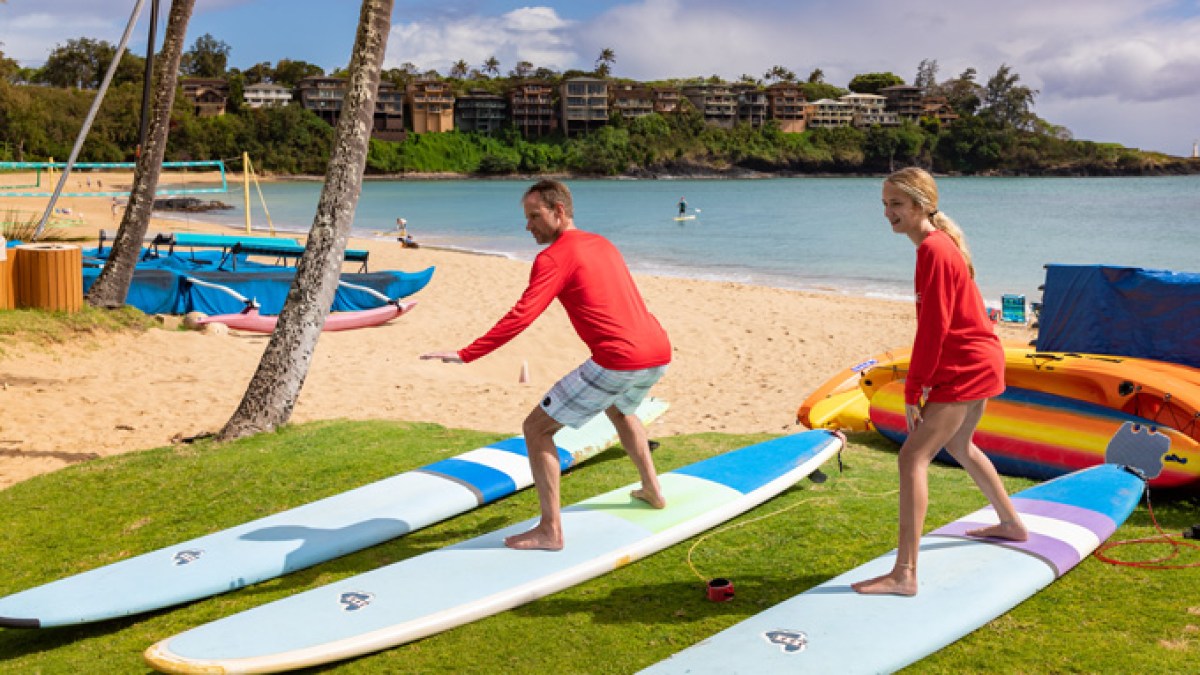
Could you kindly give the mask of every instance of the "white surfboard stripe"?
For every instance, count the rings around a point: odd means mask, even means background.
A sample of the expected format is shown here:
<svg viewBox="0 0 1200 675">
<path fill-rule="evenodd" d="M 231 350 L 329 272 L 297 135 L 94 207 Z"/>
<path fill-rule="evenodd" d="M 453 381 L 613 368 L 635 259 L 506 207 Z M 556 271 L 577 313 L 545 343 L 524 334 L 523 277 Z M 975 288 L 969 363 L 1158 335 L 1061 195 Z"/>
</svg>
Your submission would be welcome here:
<svg viewBox="0 0 1200 675">
<path fill-rule="evenodd" d="M 1049 517 L 1029 514 L 1021 514 L 1021 519 L 1029 533 L 1043 535 L 1063 542 L 1071 546 L 1078 552 L 1081 559 L 1087 557 L 1101 542 L 1091 530 L 1073 523 Z M 961 519 L 968 522 L 988 525 L 999 524 L 998 514 L 990 508 L 985 508 Z"/>
<path fill-rule="evenodd" d="M 481 448 L 458 455 L 456 459 L 471 462 L 488 467 L 506 474 L 518 485 L 529 485 L 533 480 L 528 458 L 526 456 L 507 451 L 490 448 Z"/>
</svg>

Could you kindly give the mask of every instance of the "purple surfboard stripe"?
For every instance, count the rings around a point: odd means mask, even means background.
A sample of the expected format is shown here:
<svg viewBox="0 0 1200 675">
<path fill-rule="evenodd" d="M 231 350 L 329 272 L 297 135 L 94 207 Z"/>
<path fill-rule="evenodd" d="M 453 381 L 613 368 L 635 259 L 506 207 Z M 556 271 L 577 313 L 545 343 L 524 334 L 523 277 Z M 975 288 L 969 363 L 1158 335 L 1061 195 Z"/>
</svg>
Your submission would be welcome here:
<svg viewBox="0 0 1200 675">
<path fill-rule="evenodd" d="M 1035 533 L 1030 533 L 1027 542 L 1017 542 L 997 539 L 973 537 L 966 534 L 968 530 L 984 527 L 989 524 L 959 520 L 951 523 L 930 533 L 931 536 L 959 537 L 996 545 L 1034 555 L 1048 564 L 1055 570 L 1057 578 L 1080 562 L 1080 554 L 1074 547 L 1058 539 Z"/>
<path fill-rule="evenodd" d="M 1100 541 L 1105 541 L 1116 529 L 1116 525 L 1110 517 L 1097 511 L 1059 502 L 1021 498 L 1017 497 L 1012 500 L 1019 513 L 1047 517 L 1071 523 L 1086 528 L 1095 534 Z"/>
</svg>

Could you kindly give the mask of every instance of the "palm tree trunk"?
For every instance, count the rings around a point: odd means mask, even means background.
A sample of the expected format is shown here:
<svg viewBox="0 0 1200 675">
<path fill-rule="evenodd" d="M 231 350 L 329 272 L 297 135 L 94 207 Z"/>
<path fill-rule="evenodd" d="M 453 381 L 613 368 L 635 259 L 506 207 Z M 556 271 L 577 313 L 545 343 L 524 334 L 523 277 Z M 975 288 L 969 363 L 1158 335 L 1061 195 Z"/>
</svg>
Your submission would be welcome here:
<svg viewBox="0 0 1200 675">
<path fill-rule="evenodd" d="M 85 298 L 90 305 L 100 307 L 118 307 L 123 305 L 131 285 L 135 267 L 149 223 L 166 148 L 171 112 L 174 102 L 179 67 L 188 25 L 196 0 L 173 0 L 164 37 L 164 42 L 160 55 L 148 141 L 141 155 L 137 160 L 128 205 L 113 243 L 108 261 Z"/>
<path fill-rule="evenodd" d="M 383 58 L 389 33 L 393 0 L 364 0 L 350 65 L 350 75 L 324 185 L 305 250 L 297 264 L 296 274 L 274 331 L 240 405 L 218 435 L 220 441 L 272 430 L 288 421 L 310 367 L 312 356 L 335 295 L 349 233 L 362 185 Z"/>
</svg>

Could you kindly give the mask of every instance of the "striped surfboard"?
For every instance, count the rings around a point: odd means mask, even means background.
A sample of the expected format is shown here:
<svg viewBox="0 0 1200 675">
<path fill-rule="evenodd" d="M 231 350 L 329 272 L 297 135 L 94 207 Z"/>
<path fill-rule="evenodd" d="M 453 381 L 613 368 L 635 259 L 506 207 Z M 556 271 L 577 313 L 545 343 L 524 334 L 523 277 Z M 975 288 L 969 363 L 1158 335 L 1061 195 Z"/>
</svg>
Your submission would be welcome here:
<svg viewBox="0 0 1200 675">
<path fill-rule="evenodd" d="M 496 500 L 533 484 L 523 437 L 515 437 L 267 517 L 0 598 L 0 627 L 37 628 L 86 623 L 146 612 L 222 593 L 267 580 L 390 540 Z M 555 437 L 563 472 L 603 451 L 619 441 L 616 430 L 603 414 L 578 429 L 564 428 Z M 666 412 L 667 403 L 650 397 L 636 411 L 647 424 Z"/>
<path fill-rule="evenodd" d="M 1013 500 L 1031 534 L 1028 541 L 1020 543 L 969 537 L 964 532 L 999 520 L 989 506 L 931 532 L 921 539 L 919 559 L 919 589 L 917 597 L 858 595 L 849 584 L 888 573 L 893 567 L 895 550 L 749 618 L 641 672 L 648 674 L 751 674 L 793 672 L 854 674 L 893 672 L 948 645 L 1003 614 L 1065 574 L 1106 540 L 1132 512 L 1143 494 L 1144 480 L 1120 465 L 1105 464 L 1073 473 L 1015 494 Z"/>
<path fill-rule="evenodd" d="M 555 552 L 506 549 L 503 538 L 532 528 L 534 519 L 210 623 L 161 641 L 145 652 L 148 664 L 166 672 L 270 672 L 318 665 L 386 649 L 504 611 L 616 569 L 703 531 L 761 504 L 810 474 L 841 447 L 842 441 L 832 432 L 819 430 L 788 436 L 725 453 L 659 476 L 669 506 L 659 511 L 629 497 L 632 485 L 579 502 L 562 510 L 565 549 Z"/>
</svg>

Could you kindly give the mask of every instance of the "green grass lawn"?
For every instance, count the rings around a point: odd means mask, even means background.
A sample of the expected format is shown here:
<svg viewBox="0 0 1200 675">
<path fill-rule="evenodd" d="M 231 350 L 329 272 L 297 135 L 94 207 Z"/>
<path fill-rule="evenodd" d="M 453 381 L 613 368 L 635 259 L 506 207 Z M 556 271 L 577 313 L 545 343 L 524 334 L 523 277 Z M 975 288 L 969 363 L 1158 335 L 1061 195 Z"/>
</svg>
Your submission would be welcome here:
<svg viewBox="0 0 1200 675">
<path fill-rule="evenodd" d="M 852 436 L 841 473 L 833 460 L 823 468 L 830 480 L 820 485 L 806 481 L 731 523 L 745 525 L 690 540 L 594 580 L 490 618 L 407 645 L 322 670 L 351 673 L 632 673 L 782 600 L 894 548 L 896 509 L 895 448 L 874 434 Z M 223 446 L 201 442 L 97 460 L 23 482 L 0 492 L 0 596 L 277 512 L 484 445 L 502 436 L 419 424 L 380 422 L 327 422 L 295 426 Z M 1010 613 L 909 669 L 915 672 L 1021 672 L 1183 673 L 1200 671 L 1200 569 L 1150 570 L 1108 565 L 1093 557 Z M 130 673 L 147 671 L 140 654 L 154 642 L 200 624 L 536 516 L 536 494 L 529 490 L 393 541 L 285 577 L 173 609 L 85 626 L 34 630 L 0 629 L 0 673 Z M 633 466 L 616 447 L 566 475 L 562 500 L 567 504 L 637 481 Z M 930 475 L 931 500 L 927 531 L 984 505 L 984 500 L 962 470 L 936 465 Z M 663 438 L 655 457 L 661 472 L 770 437 L 704 434 Z M 1200 521 L 1200 498 L 1154 494 L 1155 516 L 1173 534 Z M 738 594 L 730 603 L 710 603 L 693 565 L 701 576 L 733 578 Z M 1154 533 L 1144 502 L 1113 539 L 1150 536 Z M 1124 559 L 1145 559 L 1165 554 L 1165 545 L 1118 551 Z M 1011 492 L 1033 484 L 1027 480 L 1005 479 Z M 1185 551 L 1182 561 L 1200 562 L 1200 552 Z"/>
</svg>

